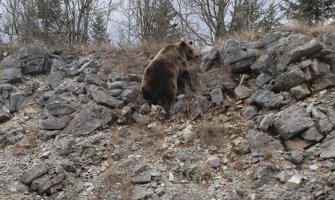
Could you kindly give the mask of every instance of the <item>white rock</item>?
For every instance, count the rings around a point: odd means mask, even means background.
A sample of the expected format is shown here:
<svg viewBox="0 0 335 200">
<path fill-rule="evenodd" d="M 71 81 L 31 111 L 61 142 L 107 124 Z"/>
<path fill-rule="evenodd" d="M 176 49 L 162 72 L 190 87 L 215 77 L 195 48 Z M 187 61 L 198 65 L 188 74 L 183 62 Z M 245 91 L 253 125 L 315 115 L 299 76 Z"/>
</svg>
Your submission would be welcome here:
<svg viewBox="0 0 335 200">
<path fill-rule="evenodd" d="M 296 185 L 300 185 L 301 182 L 303 177 L 301 175 L 297 174 L 293 175 L 288 181 L 288 183 L 295 184 Z"/>
<path fill-rule="evenodd" d="M 315 171 L 319 168 L 318 165 L 314 164 L 309 166 L 310 170 L 311 170 Z"/>
<path fill-rule="evenodd" d="M 155 123 L 150 123 L 150 124 L 146 126 L 150 129 L 156 127 L 157 124 Z"/>
<path fill-rule="evenodd" d="M 194 136 L 194 134 L 192 130 L 193 129 L 192 125 L 188 125 L 184 130 L 183 133 L 183 137 L 186 143 L 187 142 L 191 142 L 193 140 Z"/>
<path fill-rule="evenodd" d="M 217 156 L 211 156 L 207 159 L 206 163 L 212 167 L 215 168 L 215 167 L 219 167 L 221 163 L 220 157 L 219 159 Z"/>
<path fill-rule="evenodd" d="M 172 172 L 169 172 L 169 181 L 172 182 L 174 181 L 174 176 Z"/>
</svg>

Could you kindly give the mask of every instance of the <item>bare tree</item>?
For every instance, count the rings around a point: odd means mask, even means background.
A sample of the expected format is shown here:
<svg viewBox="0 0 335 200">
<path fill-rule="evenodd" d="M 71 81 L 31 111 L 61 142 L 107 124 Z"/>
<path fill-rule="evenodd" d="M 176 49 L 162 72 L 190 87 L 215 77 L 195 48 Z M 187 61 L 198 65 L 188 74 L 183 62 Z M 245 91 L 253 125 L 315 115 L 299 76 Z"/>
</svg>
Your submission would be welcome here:
<svg viewBox="0 0 335 200">
<path fill-rule="evenodd" d="M 272 3 L 271 6 L 267 6 L 268 1 L 262 0 L 177 0 L 176 2 L 175 11 L 183 27 L 185 27 L 195 35 L 199 41 L 205 44 L 211 45 L 219 41 L 234 32 L 255 30 L 262 28 L 259 26 L 264 25 L 264 18 L 269 19 L 269 14 L 277 14 L 272 11 L 279 8 Z M 272 20 L 268 20 L 268 22 L 274 22 L 274 20 L 280 20 L 272 15 Z M 270 8 L 272 12 L 268 12 Z"/>
<path fill-rule="evenodd" d="M 5 33 L 7 34 L 11 41 L 17 40 L 19 42 L 30 42 L 34 40 L 41 40 L 47 43 L 64 42 L 64 38 L 67 38 L 67 43 L 70 44 L 79 43 L 84 44 L 90 41 L 90 30 L 92 26 L 93 20 L 97 14 L 104 14 L 107 20 L 114 9 L 114 1 L 110 0 L 63 0 L 59 1 L 51 0 L 5 0 L 0 3 L 5 12 L 2 21 L 5 27 Z M 103 25 L 107 27 L 107 23 Z"/>
</svg>

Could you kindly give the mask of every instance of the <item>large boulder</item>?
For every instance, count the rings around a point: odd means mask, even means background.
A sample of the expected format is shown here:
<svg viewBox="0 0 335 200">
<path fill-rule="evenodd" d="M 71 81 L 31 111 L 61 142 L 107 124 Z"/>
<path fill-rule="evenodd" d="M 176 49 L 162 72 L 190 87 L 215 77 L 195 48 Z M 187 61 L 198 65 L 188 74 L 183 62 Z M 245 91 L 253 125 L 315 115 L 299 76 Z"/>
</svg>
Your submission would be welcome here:
<svg viewBox="0 0 335 200">
<path fill-rule="evenodd" d="M 335 86 L 335 73 L 331 73 L 327 74 L 314 80 L 311 89 L 313 91 L 317 91 L 325 89 L 331 87 Z"/>
<path fill-rule="evenodd" d="M 22 72 L 20 68 L 5 68 L 4 70 L 0 72 L 0 85 L 3 84 L 10 83 L 14 84 L 15 83 L 21 83 L 22 81 Z"/>
<path fill-rule="evenodd" d="M 303 57 L 307 59 L 312 56 L 311 52 L 319 51 L 319 44 L 316 49 L 313 45 L 314 43 L 310 46 L 303 46 L 307 43 L 309 44 L 312 38 L 308 36 L 299 34 L 290 34 L 289 36 L 281 38 L 277 41 L 275 45 L 273 45 L 268 49 L 267 53 L 258 58 L 254 64 L 251 67 L 252 70 L 257 73 L 264 73 L 269 75 L 274 78 L 286 71 L 289 64 L 297 61 Z"/>
<path fill-rule="evenodd" d="M 113 113 L 112 110 L 106 107 L 97 105 L 95 103 L 91 102 L 87 104 L 76 114 L 74 118 L 64 130 L 64 132 L 67 136 L 67 134 L 78 136 L 83 136 L 91 134 L 93 132 L 99 128 L 104 127 L 104 126 L 116 121 L 116 117 Z"/>
<path fill-rule="evenodd" d="M 21 69 L 22 67 L 21 61 L 20 60 L 17 54 L 13 54 L 11 55 L 10 55 L 4 59 L 4 69 L 8 69 L 13 68 Z"/>
<path fill-rule="evenodd" d="M 248 102 L 255 105 L 262 107 L 260 108 L 265 108 L 269 109 L 271 108 L 275 108 L 279 107 L 282 103 L 284 99 L 284 97 L 280 94 L 276 94 L 272 91 L 268 90 L 257 90 L 252 96 L 248 98 Z"/>
<path fill-rule="evenodd" d="M 233 40 L 228 40 L 220 51 L 220 55 L 221 63 L 222 63 L 226 66 L 230 66 L 231 72 L 234 73 L 242 73 L 250 71 L 250 67 L 255 61 L 258 57 L 259 53 L 257 49 L 253 49 L 245 48 L 244 46 Z"/>
<path fill-rule="evenodd" d="M 71 118 L 71 116 L 67 116 L 57 117 L 49 116 L 48 119 L 44 119 L 40 124 L 40 128 L 44 130 L 61 130 L 65 128 L 68 124 Z"/>
<path fill-rule="evenodd" d="M 266 153 L 274 151 L 283 150 L 284 150 L 284 148 L 280 141 L 273 138 L 266 134 L 266 133 L 252 129 L 248 131 L 246 137 L 248 142 L 250 146 L 250 149 L 252 153 Z"/>
<path fill-rule="evenodd" d="M 331 68 L 329 64 L 322 62 L 316 59 L 313 59 L 312 64 L 311 62 L 310 68 L 311 78 L 315 79 L 321 76 L 326 75 L 330 73 L 331 73 Z"/>
<path fill-rule="evenodd" d="M 309 58 L 314 55 L 321 51 L 322 47 L 321 43 L 318 40 L 314 39 L 300 46 L 295 47 L 295 48 L 288 52 L 290 56 L 289 63 L 295 62 L 302 58 L 302 57 L 307 58 Z"/>
<path fill-rule="evenodd" d="M 50 71 L 50 74 L 49 74 L 47 79 L 48 83 L 51 87 L 53 89 L 57 88 L 62 82 L 65 76 L 65 72 L 63 71 L 66 66 L 66 65 L 63 61 L 56 59 L 52 59 L 52 63 Z"/>
<path fill-rule="evenodd" d="M 274 85 L 274 90 L 277 91 L 286 91 L 290 89 L 295 86 L 296 86 L 305 81 L 305 76 L 302 70 L 297 66 L 294 66 L 290 68 L 289 71 L 282 73 L 275 78 Z"/>
<path fill-rule="evenodd" d="M 282 139 L 287 140 L 299 134 L 313 126 L 315 124 L 305 106 L 298 105 L 294 105 L 290 107 L 289 107 L 278 113 L 274 121 L 273 125 L 276 132 L 276 133 L 280 135 Z"/>
<path fill-rule="evenodd" d="M 302 84 L 301 84 L 290 89 L 290 93 L 297 99 L 298 99 L 298 100 L 303 98 L 311 94 L 310 93 L 310 92 L 307 85 L 304 83 Z"/>
<path fill-rule="evenodd" d="M 334 131 L 326 138 L 325 138 L 320 146 L 321 153 L 320 156 L 322 158 L 335 158 L 335 131 Z"/>
<path fill-rule="evenodd" d="M 45 109 L 47 110 L 48 115 L 55 116 L 55 117 L 67 115 L 72 113 L 76 111 L 76 107 L 68 103 L 62 102 L 50 102 L 50 103 L 46 105 Z"/>
<path fill-rule="evenodd" d="M 124 101 L 117 99 L 108 91 L 103 88 L 95 86 L 96 85 L 91 85 L 89 90 L 95 102 L 100 105 L 106 106 L 113 109 L 114 108 L 120 108 L 124 106 Z"/>
<path fill-rule="evenodd" d="M 40 45 L 30 45 L 21 48 L 18 53 L 9 56 L 5 58 L 4 63 L 4 69 L 0 73 L 0 84 L 11 83 L 21 83 L 22 74 L 31 74 L 33 75 L 38 74 L 42 74 L 48 72 L 50 67 L 50 63 L 49 54 L 47 49 Z"/>
<path fill-rule="evenodd" d="M 18 53 L 17 56 L 22 66 L 22 70 L 23 74 L 31 74 L 33 75 L 37 74 L 41 74 L 49 72 L 51 61 L 50 63 L 49 53 L 47 49 L 41 45 L 35 44 L 27 46 L 21 48 Z"/>
</svg>

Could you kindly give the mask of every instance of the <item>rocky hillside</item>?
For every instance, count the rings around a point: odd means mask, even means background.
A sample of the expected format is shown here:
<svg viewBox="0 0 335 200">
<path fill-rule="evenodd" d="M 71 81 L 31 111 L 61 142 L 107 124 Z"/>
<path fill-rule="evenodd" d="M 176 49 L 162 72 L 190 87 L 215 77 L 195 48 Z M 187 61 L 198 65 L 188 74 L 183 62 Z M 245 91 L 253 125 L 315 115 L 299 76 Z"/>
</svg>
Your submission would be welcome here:
<svg viewBox="0 0 335 200">
<path fill-rule="evenodd" d="M 330 200 L 335 198 L 335 33 L 314 38 L 307 35 L 284 32 L 277 32 L 256 40 L 242 43 L 232 40 L 225 41 L 223 45 L 212 50 L 204 55 L 202 63 L 193 63 L 193 77 L 198 87 L 198 92 L 178 95 L 172 119 L 165 121 L 161 119 L 161 109 L 158 105 L 151 108 L 142 101 L 140 94 L 140 80 L 145 66 L 152 56 L 144 52 L 135 52 L 141 64 L 129 66 L 128 70 L 123 70 L 120 63 L 120 50 L 103 50 L 90 54 L 51 51 L 40 45 L 23 46 L 18 52 L 5 57 L 0 75 L 0 199 L 153 199 L 199 200 L 206 199 L 247 199 L 251 200 L 264 199 Z"/>
</svg>

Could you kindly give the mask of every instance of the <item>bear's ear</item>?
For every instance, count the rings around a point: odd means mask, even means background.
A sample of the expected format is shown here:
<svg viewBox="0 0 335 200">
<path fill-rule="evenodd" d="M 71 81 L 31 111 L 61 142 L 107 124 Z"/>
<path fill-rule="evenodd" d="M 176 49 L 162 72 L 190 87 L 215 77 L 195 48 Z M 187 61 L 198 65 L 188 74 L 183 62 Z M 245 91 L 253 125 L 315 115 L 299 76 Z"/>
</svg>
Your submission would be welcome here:
<svg viewBox="0 0 335 200">
<path fill-rule="evenodd" d="M 188 42 L 190 43 L 188 44 L 193 45 L 193 42 L 191 41 Z"/>
<path fill-rule="evenodd" d="M 180 44 L 181 47 L 185 47 L 186 45 L 185 41 L 181 41 Z"/>
</svg>

